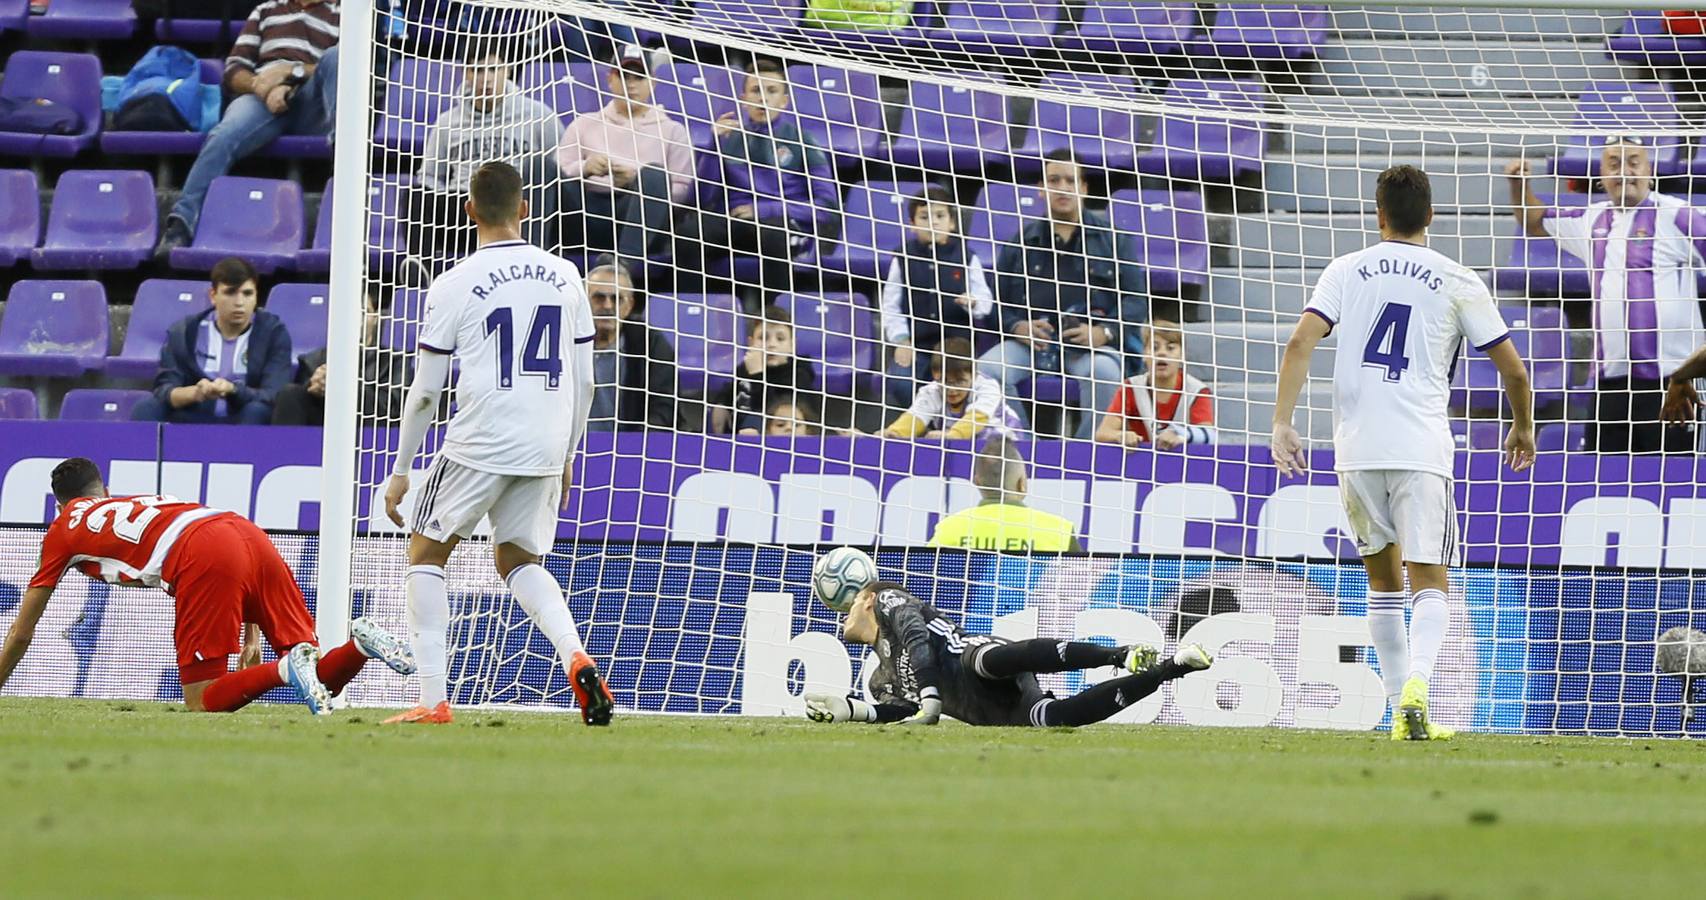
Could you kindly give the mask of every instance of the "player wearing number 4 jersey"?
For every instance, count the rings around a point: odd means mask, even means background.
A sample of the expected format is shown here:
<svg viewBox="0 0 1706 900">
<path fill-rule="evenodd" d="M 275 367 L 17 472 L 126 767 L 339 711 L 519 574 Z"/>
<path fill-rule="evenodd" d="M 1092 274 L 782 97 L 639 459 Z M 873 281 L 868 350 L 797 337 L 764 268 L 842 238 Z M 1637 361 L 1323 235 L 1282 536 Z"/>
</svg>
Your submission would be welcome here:
<svg viewBox="0 0 1706 900">
<path fill-rule="evenodd" d="M 36 625 L 60 580 L 72 569 L 109 584 L 161 587 L 174 597 L 177 662 L 186 704 L 191 710 L 220 712 L 237 710 L 271 689 L 290 685 L 315 714 L 330 713 L 330 702 L 372 657 L 380 659 L 400 674 L 414 671 L 409 649 L 368 619 L 356 619 L 351 625 L 352 641 L 321 656 L 315 644 L 314 626 L 294 577 L 265 533 L 243 517 L 163 496 L 109 497 L 97 466 L 86 458 L 64 460 L 52 473 L 52 489 L 61 509 L 44 537 L 40 562 L 0 652 L 0 686 L 5 683 L 31 643 Z M 238 652 L 245 621 L 249 624 L 241 658 L 249 665 L 228 673 L 228 655 Z M 260 664 L 259 634 L 263 634 L 279 656 L 277 664 Z"/>
<path fill-rule="evenodd" d="M 607 725 L 613 713 L 612 697 L 584 647 L 557 580 L 540 564 L 555 535 L 559 508 L 567 505 L 573 454 L 585 431 L 594 389 L 591 310 L 579 272 L 572 264 L 520 240 L 520 228 L 527 211 L 518 172 L 505 163 L 486 163 L 472 176 L 466 210 L 477 226 L 479 249 L 435 281 L 429 291 L 414 381 L 405 402 L 398 453 L 385 497 L 388 516 L 399 526 L 405 523 L 399 506 L 410 488 L 410 467 L 436 412 L 454 354 L 462 363 L 456 387 L 457 406 L 439 455 L 415 492 L 406 580 L 407 605 L 419 668 L 420 705 L 391 719 L 391 723 L 444 724 L 452 720 L 447 684 L 449 607 L 444 568 L 455 546 L 489 517 L 497 568 L 517 600 L 559 652 L 586 723 Z"/>
<path fill-rule="evenodd" d="M 1335 458 L 1344 510 L 1368 573 L 1370 627 L 1393 717 L 1392 739 L 1423 740 L 1449 738 L 1450 731 L 1428 721 L 1428 683 L 1448 628 L 1448 567 L 1456 563 L 1458 530 L 1452 479 L 1454 444 L 1448 421 L 1450 382 L 1465 339 L 1495 362 L 1515 419 L 1505 442 L 1506 460 L 1514 471 L 1524 471 L 1534 460 L 1534 426 L 1527 373 L 1487 288 L 1473 272 L 1425 246 L 1432 215 L 1431 188 L 1425 172 L 1403 164 L 1380 174 L 1376 196 L 1382 243 L 1336 259 L 1324 270 L 1283 356 L 1271 441 L 1272 458 L 1282 475 L 1302 474 L 1307 464 L 1291 417 L 1315 346 L 1335 328 L 1340 332 L 1334 364 Z M 1406 567 L 1415 606 L 1407 639 L 1404 628 Z"/>
</svg>

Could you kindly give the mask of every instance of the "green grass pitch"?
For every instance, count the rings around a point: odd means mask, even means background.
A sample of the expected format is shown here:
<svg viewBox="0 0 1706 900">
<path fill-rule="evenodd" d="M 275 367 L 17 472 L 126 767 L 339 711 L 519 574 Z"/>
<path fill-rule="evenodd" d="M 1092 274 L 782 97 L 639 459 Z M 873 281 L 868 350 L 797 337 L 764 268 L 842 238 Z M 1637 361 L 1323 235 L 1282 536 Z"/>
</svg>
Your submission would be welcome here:
<svg viewBox="0 0 1706 900">
<path fill-rule="evenodd" d="M 587 729 L 572 715 L 465 712 L 451 728 L 379 727 L 380 711 L 350 709 L 317 721 L 297 707 L 252 708 L 230 716 L 198 715 L 151 703 L 0 699 L 0 896 L 397 897 L 415 896 L 760 897 L 1658 897 L 1706 895 L 1698 860 L 1706 841 L 1706 746 L 1688 742 L 1466 736 L 1446 745 L 1392 745 L 1380 734 L 1113 726 L 1060 730 L 827 726 L 777 719 L 623 717 L 609 730 Z"/>
</svg>

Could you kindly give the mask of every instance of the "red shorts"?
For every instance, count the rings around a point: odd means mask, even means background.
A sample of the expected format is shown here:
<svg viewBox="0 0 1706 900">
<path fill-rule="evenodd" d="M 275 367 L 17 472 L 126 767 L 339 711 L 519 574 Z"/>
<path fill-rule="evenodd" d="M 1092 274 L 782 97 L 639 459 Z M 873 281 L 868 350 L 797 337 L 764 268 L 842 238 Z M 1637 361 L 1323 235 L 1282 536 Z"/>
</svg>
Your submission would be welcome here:
<svg viewBox="0 0 1706 900">
<path fill-rule="evenodd" d="M 176 609 L 174 636 L 181 682 L 187 684 L 218 678 L 227 671 L 227 656 L 241 651 L 241 627 L 244 622 L 257 624 L 275 651 L 281 654 L 297 644 L 316 642 L 314 624 L 294 576 L 267 535 L 253 523 L 235 514 L 212 517 L 190 525 L 179 537 L 162 572 L 162 579 L 173 588 Z"/>
</svg>

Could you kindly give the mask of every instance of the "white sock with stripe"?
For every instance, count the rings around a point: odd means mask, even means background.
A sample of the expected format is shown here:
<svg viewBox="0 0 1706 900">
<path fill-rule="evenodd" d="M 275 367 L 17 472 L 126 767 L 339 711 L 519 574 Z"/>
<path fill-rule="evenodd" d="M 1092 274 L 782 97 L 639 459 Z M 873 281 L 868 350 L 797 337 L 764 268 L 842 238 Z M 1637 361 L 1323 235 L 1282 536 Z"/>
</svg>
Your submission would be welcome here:
<svg viewBox="0 0 1706 900">
<path fill-rule="evenodd" d="M 449 609 L 445 574 L 440 566 L 418 565 L 407 568 L 405 579 L 408 619 L 420 688 L 420 706 L 432 707 L 447 699 L 447 632 L 449 621 Z"/>
<path fill-rule="evenodd" d="M 567 672 L 575 654 L 584 652 L 584 647 L 572 615 L 568 609 L 560 586 L 554 577 L 539 564 L 531 563 L 514 568 L 506 579 L 509 587 L 518 602 L 555 647 Z"/>
<path fill-rule="evenodd" d="M 1438 589 L 1426 589 L 1415 593 L 1410 630 L 1410 675 L 1431 681 L 1436 662 L 1449 628 L 1449 610 L 1446 595 Z"/>
<path fill-rule="evenodd" d="M 1377 592 L 1371 590 L 1368 594 L 1368 617 L 1372 641 L 1377 652 L 1382 682 L 1392 710 L 1396 711 L 1404 682 L 1408 679 L 1411 664 L 1408 642 L 1405 629 L 1405 610 L 1406 592 Z"/>
</svg>

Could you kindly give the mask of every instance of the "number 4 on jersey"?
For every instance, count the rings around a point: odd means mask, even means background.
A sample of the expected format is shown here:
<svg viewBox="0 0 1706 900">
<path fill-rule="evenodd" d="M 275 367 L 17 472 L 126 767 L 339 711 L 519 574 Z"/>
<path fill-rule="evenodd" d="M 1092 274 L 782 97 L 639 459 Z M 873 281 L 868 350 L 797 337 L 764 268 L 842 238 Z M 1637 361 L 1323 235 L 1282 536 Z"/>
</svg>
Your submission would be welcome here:
<svg viewBox="0 0 1706 900">
<path fill-rule="evenodd" d="M 1409 367 L 1410 360 L 1404 353 L 1412 310 L 1411 306 L 1398 303 L 1387 303 L 1381 310 L 1372 329 L 1364 351 L 1363 362 L 1365 366 L 1385 369 L 1385 380 L 1392 382 L 1399 381 L 1403 372 Z"/>
<path fill-rule="evenodd" d="M 522 350 L 520 368 L 523 374 L 545 376 L 547 390 L 556 390 L 559 386 L 563 365 L 561 353 L 562 310 L 561 306 L 540 306 L 536 310 Z M 507 390 L 513 386 L 514 370 L 514 327 L 512 310 L 506 306 L 492 309 L 486 320 L 486 332 L 488 336 L 496 332 L 499 343 L 499 368 L 498 389 Z"/>
</svg>

